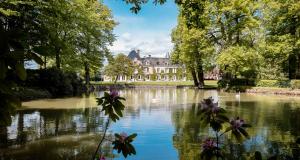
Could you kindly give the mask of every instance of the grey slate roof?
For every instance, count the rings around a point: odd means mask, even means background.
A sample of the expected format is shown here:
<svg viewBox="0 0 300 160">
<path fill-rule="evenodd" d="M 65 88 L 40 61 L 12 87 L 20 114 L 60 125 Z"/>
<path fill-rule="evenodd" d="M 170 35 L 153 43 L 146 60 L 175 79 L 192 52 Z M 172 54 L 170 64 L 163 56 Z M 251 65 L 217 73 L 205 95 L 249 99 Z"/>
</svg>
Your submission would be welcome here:
<svg viewBox="0 0 300 160">
<path fill-rule="evenodd" d="M 133 58 L 136 58 L 141 61 L 143 66 L 147 66 L 164 67 L 178 67 L 180 66 L 176 64 L 172 64 L 171 60 L 170 59 L 169 55 L 168 54 L 165 58 L 155 57 L 151 57 L 150 55 L 147 57 L 145 57 L 141 58 L 139 54 L 140 53 L 134 50 L 132 50 L 128 55 L 129 58 L 133 60 L 135 59 Z M 146 63 L 149 62 L 148 64 Z"/>
<path fill-rule="evenodd" d="M 135 59 L 133 58 L 137 58 L 139 61 L 141 59 L 139 53 L 137 51 L 133 50 L 129 53 L 128 58 L 129 58 L 133 60 Z"/>
</svg>

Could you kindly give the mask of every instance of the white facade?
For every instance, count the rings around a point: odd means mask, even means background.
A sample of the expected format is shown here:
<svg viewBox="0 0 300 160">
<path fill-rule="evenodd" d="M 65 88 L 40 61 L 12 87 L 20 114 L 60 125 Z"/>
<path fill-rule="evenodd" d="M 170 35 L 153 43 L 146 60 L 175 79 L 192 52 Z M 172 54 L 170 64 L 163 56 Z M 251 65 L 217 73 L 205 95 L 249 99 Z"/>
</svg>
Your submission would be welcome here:
<svg viewBox="0 0 300 160">
<path fill-rule="evenodd" d="M 134 50 L 129 53 L 128 57 L 132 60 L 135 65 L 139 65 L 144 73 L 140 74 L 139 75 L 138 70 L 135 71 L 133 75 L 129 76 L 119 75 L 117 81 L 124 81 L 122 82 L 131 81 L 185 81 L 186 79 L 186 72 L 184 66 L 181 66 L 176 64 L 172 64 L 169 55 L 167 54 L 165 58 L 153 57 L 152 58 L 150 54 L 148 57 L 141 58 L 139 54 L 139 50 L 136 51 Z M 104 76 L 104 81 L 113 81 L 112 77 L 106 76 Z"/>
</svg>

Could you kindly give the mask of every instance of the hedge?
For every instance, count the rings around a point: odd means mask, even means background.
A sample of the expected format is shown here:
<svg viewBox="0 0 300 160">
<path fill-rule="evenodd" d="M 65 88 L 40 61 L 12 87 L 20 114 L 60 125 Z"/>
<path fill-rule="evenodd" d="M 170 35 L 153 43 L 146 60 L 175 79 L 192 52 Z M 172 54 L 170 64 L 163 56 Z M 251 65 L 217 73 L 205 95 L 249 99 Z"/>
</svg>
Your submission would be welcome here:
<svg viewBox="0 0 300 160">
<path fill-rule="evenodd" d="M 72 72 L 65 72 L 55 68 L 48 68 L 50 69 L 32 70 L 27 70 L 27 78 L 25 82 L 23 82 L 23 87 L 30 88 L 38 88 L 42 90 L 47 90 L 52 96 L 53 97 L 59 97 L 76 95 L 81 94 L 84 88 L 82 78 L 78 77 L 76 73 Z"/>
<path fill-rule="evenodd" d="M 300 80 L 259 80 L 253 81 L 255 80 L 239 79 L 234 79 L 230 80 L 219 80 L 218 83 L 218 87 L 221 88 L 232 89 L 236 90 L 240 88 L 245 88 L 241 86 L 254 87 L 268 87 L 281 88 L 285 88 L 300 89 Z"/>
<path fill-rule="evenodd" d="M 258 87 L 271 87 L 286 88 L 290 88 L 291 86 L 291 81 L 289 80 L 258 80 L 257 79 L 256 84 L 255 86 Z"/>
</svg>

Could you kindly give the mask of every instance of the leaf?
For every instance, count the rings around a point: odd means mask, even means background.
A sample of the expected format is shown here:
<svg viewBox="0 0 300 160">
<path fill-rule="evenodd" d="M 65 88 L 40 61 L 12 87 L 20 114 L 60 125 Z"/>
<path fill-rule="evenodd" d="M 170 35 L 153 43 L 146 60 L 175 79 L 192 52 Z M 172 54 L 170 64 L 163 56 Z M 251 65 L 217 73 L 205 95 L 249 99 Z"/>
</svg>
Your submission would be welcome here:
<svg viewBox="0 0 300 160">
<path fill-rule="evenodd" d="M 127 137 L 127 139 L 133 139 L 138 135 L 135 133 Z"/>
<path fill-rule="evenodd" d="M 239 132 L 236 130 L 232 130 L 232 134 L 234 135 L 238 142 L 241 142 L 242 141 L 242 137 L 240 133 L 241 132 Z"/>
<path fill-rule="evenodd" d="M 30 52 L 29 57 L 30 58 L 32 59 L 37 63 L 41 65 L 43 64 L 43 60 L 35 53 L 34 52 Z"/>
<path fill-rule="evenodd" d="M 249 124 L 243 124 L 242 127 L 244 128 L 246 128 L 253 127 Z"/>
<path fill-rule="evenodd" d="M 24 64 L 18 63 L 15 65 L 16 72 L 18 77 L 22 80 L 26 80 L 26 75 L 27 77 L 26 71 L 24 67 Z"/>
<path fill-rule="evenodd" d="M 103 104 L 103 98 L 96 98 L 97 100 L 97 104 L 99 105 Z"/>
<path fill-rule="evenodd" d="M 232 130 L 232 127 L 227 127 L 224 133 L 228 132 L 228 131 Z"/>
<path fill-rule="evenodd" d="M 238 128 L 239 131 L 247 138 L 249 138 L 249 133 L 248 135 L 247 131 L 242 128 Z"/>
</svg>

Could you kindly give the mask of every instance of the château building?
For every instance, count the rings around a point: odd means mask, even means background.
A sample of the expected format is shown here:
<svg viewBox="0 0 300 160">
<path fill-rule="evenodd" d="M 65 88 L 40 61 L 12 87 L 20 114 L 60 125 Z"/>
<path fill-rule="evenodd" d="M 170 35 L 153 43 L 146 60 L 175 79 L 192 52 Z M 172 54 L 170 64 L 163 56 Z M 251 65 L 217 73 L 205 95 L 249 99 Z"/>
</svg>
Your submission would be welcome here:
<svg viewBox="0 0 300 160">
<path fill-rule="evenodd" d="M 133 75 L 128 77 L 128 76 L 121 75 L 118 77 L 118 81 L 185 81 L 186 79 L 186 74 L 185 67 L 181 65 L 176 64 L 172 64 L 169 53 L 166 54 L 164 58 L 158 57 L 154 57 L 150 55 L 142 57 L 140 55 L 140 50 L 133 50 L 128 54 L 128 58 L 132 60 L 134 64 L 140 66 L 140 70 L 142 70 L 142 74 L 141 71 L 135 70 L 134 74 Z M 105 76 L 104 77 L 104 81 L 112 81 L 111 77 Z"/>
</svg>

